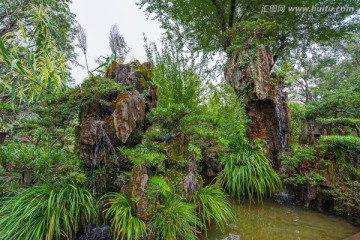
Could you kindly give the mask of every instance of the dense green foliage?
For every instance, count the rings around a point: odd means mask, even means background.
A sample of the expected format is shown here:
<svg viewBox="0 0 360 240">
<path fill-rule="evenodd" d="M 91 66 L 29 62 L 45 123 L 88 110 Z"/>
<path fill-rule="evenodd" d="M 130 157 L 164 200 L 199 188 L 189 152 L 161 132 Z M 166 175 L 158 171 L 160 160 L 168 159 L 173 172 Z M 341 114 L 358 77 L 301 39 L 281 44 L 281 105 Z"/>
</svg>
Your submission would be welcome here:
<svg viewBox="0 0 360 240">
<path fill-rule="evenodd" d="M 359 154 L 360 154 L 360 140 L 358 137 L 344 136 L 322 136 L 320 139 L 320 145 L 323 147 L 327 148 L 328 150 L 337 148 L 341 148 L 344 151 L 353 152 Z"/>
<path fill-rule="evenodd" d="M 120 153 L 124 154 L 131 160 L 133 164 L 138 165 L 140 164 L 150 166 L 155 166 L 162 163 L 166 158 L 166 155 L 158 152 L 152 152 L 142 146 L 138 145 L 135 149 L 120 148 Z"/>
<path fill-rule="evenodd" d="M 35 103 L 41 98 L 43 93 L 50 93 L 52 94 L 64 91 L 66 89 L 69 78 L 66 64 L 72 53 L 72 44 L 71 26 L 73 23 L 73 17 L 66 5 L 62 2 L 45 5 L 40 3 L 37 7 L 29 2 L 23 1 L 23 5 L 19 5 L 25 9 L 20 8 L 27 16 L 15 22 L 13 28 L 7 29 L 6 34 L 1 34 L 0 43 L 0 62 L 5 66 L 0 69 L 2 73 L 1 78 L 0 92 L 2 93 L 1 98 L 11 99 L 12 104 L 31 103 Z M 56 28 L 55 22 L 62 19 L 68 21 L 61 23 L 61 27 Z M 5 10 L 7 7 L 12 8 L 17 8 L 14 6 L 5 6 Z M 4 12 L 6 17 L 9 12 Z M 17 30 L 13 32 L 9 30 Z M 17 13 L 15 9 L 12 10 Z"/>
<path fill-rule="evenodd" d="M 336 202 L 336 204 L 334 208 L 334 212 L 338 214 L 341 214 L 347 216 L 358 216 L 360 213 L 360 184 L 357 180 L 353 182 L 348 182 L 344 184 L 337 184 L 331 189 L 327 190 L 323 190 L 324 194 L 328 194 L 329 196 L 333 197 Z"/>
<path fill-rule="evenodd" d="M 180 131 L 185 131 L 192 122 L 192 117 L 200 114 L 201 108 L 201 104 L 203 97 L 201 93 L 204 87 L 201 81 L 204 76 L 203 69 L 204 65 L 195 63 L 195 55 L 186 56 L 182 54 L 172 45 L 164 43 L 162 52 L 159 52 L 154 44 L 147 45 L 146 48 L 149 60 L 156 66 L 153 72 L 153 85 L 158 86 L 159 96 L 158 106 L 148 116 L 151 121 L 162 129 L 166 133 L 174 134 Z"/>
<path fill-rule="evenodd" d="M 278 26 L 272 34 L 274 39 L 273 44 L 269 45 L 276 61 L 278 55 L 284 54 L 284 49 L 291 48 L 300 48 L 304 49 L 311 46 L 314 43 L 331 43 L 331 40 L 341 38 L 346 33 L 358 29 L 359 18 L 355 14 L 360 5 L 359 1 L 344 2 L 338 1 L 323 1 L 315 0 L 306 2 L 298 0 L 287 1 L 283 12 L 269 12 L 269 5 L 275 5 L 280 3 L 265 1 L 258 1 L 250 4 L 246 1 L 238 0 L 208 0 L 204 1 L 190 0 L 173 0 L 169 1 L 155 0 L 140 0 L 139 3 L 149 14 L 159 20 L 171 39 L 181 43 L 186 42 L 193 50 L 209 52 L 219 51 L 225 51 L 232 43 L 233 38 L 229 37 L 228 32 L 244 24 L 250 24 L 259 20 L 264 20 L 270 23 L 273 22 Z M 320 6 L 343 7 L 351 7 L 354 11 L 330 12 L 294 11 L 290 11 L 290 7 L 306 7 L 310 8 Z M 237 37 L 247 33 L 239 31 Z M 352 21 L 345 20 L 352 15 Z"/>
<path fill-rule="evenodd" d="M 49 30 L 54 37 L 59 48 L 66 52 L 69 58 L 73 60 L 75 56 L 72 52 L 73 46 L 72 42 L 75 34 L 72 28 L 75 22 L 75 14 L 70 12 L 70 6 L 71 0 L 46 1 L 40 0 L 21 0 L 17 1 L 0 1 L 0 19 L 3 24 L 0 29 L 0 37 L 9 32 L 17 32 L 19 29 L 19 22 L 22 22 L 25 27 L 26 25 L 26 35 L 31 35 L 37 27 L 33 25 L 33 9 L 40 5 L 41 5 L 48 9 L 46 23 L 49 23 Z"/>
<path fill-rule="evenodd" d="M 46 184 L 31 187 L 20 190 L 12 196 L 5 199 L 0 208 L 0 239 L 14 240 L 23 239 L 72 239 L 80 228 L 85 229 L 85 225 L 89 222 L 91 218 L 96 219 L 97 213 L 95 200 L 89 191 L 81 187 L 76 187 L 72 185 L 61 185 L 57 186 Z"/>
<path fill-rule="evenodd" d="M 335 41 L 330 48 L 320 49 L 310 57 L 305 58 L 300 61 L 290 58 L 292 64 L 291 69 L 287 73 L 288 77 L 287 80 L 290 91 L 290 95 L 292 99 L 305 103 L 305 112 L 307 118 L 323 118 L 327 119 L 338 118 L 359 118 L 359 113 L 360 99 L 358 94 L 360 81 L 359 72 L 359 66 L 358 52 L 360 48 L 359 36 L 354 34 L 339 41 Z M 292 57 L 296 58 L 300 55 L 295 55 Z"/>
<path fill-rule="evenodd" d="M 291 175 L 285 176 L 284 181 L 288 183 L 292 184 L 296 186 L 309 184 L 315 187 L 317 184 L 325 179 L 317 170 L 323 167 L 323 165 L 319 166 L 318 165 L 318 169 L 308 169 L 312 165 L 316 165 L 316 151 L 313 147 L 301 146 L 294 144 L 291 150 L 287 153 L 283 154 L 282 159 L 282 164 L 285 169 L 291 170 L 295 171 Z"/>
<path fill-rule="evenodd" d="M 298 12 L 289 10 L 290 6 L 311 6 L 326 5 L 359 8 L 360 2 L 307 1 L 293 0 L 287 3 L 285 12 L 266 12 L 266 6 L 278 4 L 262 0 L 251 4 L 241 0 L 138 0 L 140 6 L 160 20 L 172 42 L 164 40 L 161 52 L 152 42 L 145 47 L 151 65 L 140 70 L 138 60 L 128 64 L 144 91 L 140 93 L 146 102 L 150 90 L 153 100 L 158 97 L 157 106 L 148 111 L 141 129 L 137 126 L 137 145 L 116 143 L 119 148 L 115 150 L 106 143 L 101 154 L 110 154 L 110 160 L 115 160 L 115 151 L 122 168 L 111 166 L 113 161 L 96 163 L 90 172 L 104 181 L 106 192 L 98 205 L 104 214 L 104 223 L 109 224 L 115 239 L 196 239 L 213 222 L 223 231 L 234 217 L 228 196 L 260 202 L 266 197 L 282 190 L 282 180 L 299 191 L 311 188 L 331 201 L 336 211 L 351 215 L 351 211 L 360 215 L 358 195 L 360 143 L 358 139 L 360 111 L 359 36 L 353 33 L 359 28 L 359 18 L 354 11 L 341 12 Z M 85 225 L 98 220 L 97 203 L 87 188 L 89 184 L 89 171 L 76 155 L 79 140 L 74 133 L 78 129 L 80 108 L 105 108 L 107 117 L 115 107 L 113 97 L 132 90 L 132 86 L 127 87 L 95 74 L 106 72 L 108 66 L 115 66 L 112 60 L 118 58 L 122 64 L 128 51 L 127 45 L 115 26 L 109 38 L 113 55 L 107 58 L 80 86 L 70 87 L 67 63 L 72 60 L 72 48 L 74 16 L 68 10 L 69 0 L 54 1 L 20 0 L 17 7 L 14 1 L 0 3 L 0 20 L 7 20 L 0 28 L 0 131 L 10 132 L 13 137 L 0 146 L 0 239 L 72 239 L 81 231 L 86 232 Z M 209 53 L 223 52 L 229 55 L 245 50 L 238 64 L 251 63 L 257 46 L 265 46 L 276 64 L 271 66 L 279 76 L 285 76 L 291 99 L 291 145 L 288 152 L 282 155 L 281 180 L 256 140 L 251 147 L 246 136 L 246 112 L 242 98 L 226 83 L 214 83 L 214 70 L 208 66 Z M 139 188 L 136 173 L 144 176 Z M 140 203 L 146 206 L 145 214 L 139 212 Z M 319 47 L 333 44 L 329 51 Z M 95 126 L 88 134 L 98 134 Z M 31 174 L 30 181 L 25 181 L 27 172 Z M 319 136 L 336 133 L 343 136 Z M 287 56 L 286 60 L 278 61 L 280 56 Z M 112 115 L 107 119 L 111 128 Z"/>
</svg>

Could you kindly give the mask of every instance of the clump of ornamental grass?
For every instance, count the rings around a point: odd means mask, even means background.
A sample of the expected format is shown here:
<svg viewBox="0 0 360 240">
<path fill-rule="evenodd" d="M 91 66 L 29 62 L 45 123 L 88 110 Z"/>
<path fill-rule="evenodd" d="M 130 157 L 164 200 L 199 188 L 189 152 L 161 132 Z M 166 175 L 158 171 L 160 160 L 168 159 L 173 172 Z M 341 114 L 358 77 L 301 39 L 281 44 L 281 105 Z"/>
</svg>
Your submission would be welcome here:
<svg viewBox="0 0 360 240">
<path fill-rule="evenodd" d="M 84 228 L 87 223 L 93 218 L 96 219 L 97 214 L 96 207 L 96 201 L 90 192 L 83 187 L 78 187 L 68 184 L 64 185 L 56 185 L 42 184 L 44 185 L 34 186 L 19 190 L 11 196 L 5 199 L 0 209 L 0 239 L 8 240 L 31 239 L 44 239 L 48 240 L 57 239 L 72 239 L 80 228 Z"/>
<path fill-rule="evenodd" d="M 226 191 L 232 196 L 236 196 L 239 198 L 247 198 L 253 202 L 255 197 L 260 202 L 265 197 L 274 193 L 282 188 L 282 183 L 280 178 L 276 171 L 272 167 L 270 162 L 264 154 L 259 150 L 254 150 L 250 148 L 244 148 L 236 154 L 231 154 L 224 162 L 224 168 L 219 177 Z"/>
<path fill-rule="evenodd" d="M 228 197 L 220 187 L 215 185 L 209 185 L 204 187 L 196 192 L 192 198 L 192 200 L 195 204 L 197 211 L 197 215 L 199 216 L 201 229 L 206 232 L 208 226 L 212 220 L 217 224 L 221 231 L 224 231 L 227 221 L 236 219 L 232 210 L 231 205 L 228 199 Z"/>
<path fill-rule="evenodd" d="M 150 223 L 152 231 L 155 236 L 156 240 L 170 239 L 187 240 L 196 239 L 197 225 L 199 221 L 195 213 L 194 205 L 183 201 L 177 196 L 173 195 L 169 195 L 164 198 L 162 204 L 160 204 L 159 208 L 152 218 Z"/>
<path fill-rule="evenodd" d="M 104 195 L 102 199 L 106 201 L 105 208 L 105 218 L 110 220 L 112 230 L 114 234 L 114 239 L 118 239 L 137 240 L 147 235 L 148 229 L 144 221 L 138 218 L 133 212 L 130 204 L 127 198 L 123 195 L 115 192 L 111 192 Z"/>
</svg>

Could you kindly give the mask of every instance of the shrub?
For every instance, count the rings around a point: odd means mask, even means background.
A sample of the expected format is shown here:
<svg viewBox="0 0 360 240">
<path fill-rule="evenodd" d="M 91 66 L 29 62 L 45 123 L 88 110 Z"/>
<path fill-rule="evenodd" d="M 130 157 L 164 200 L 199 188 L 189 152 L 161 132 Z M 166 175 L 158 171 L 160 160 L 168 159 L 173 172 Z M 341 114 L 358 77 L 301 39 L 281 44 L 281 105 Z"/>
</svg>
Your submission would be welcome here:
<svg viewBox="0 0 360 240">
<path fill-rule="evenodd" d="M 283 178 L 285 183 L 290 183 L 296 186 L 301 185 L 309 184 L 314 187 L 318 185 L 318 183 L 324 181 L 325 179 L 319 172 L 319 170 L 324 168 L 328 164 L 325 160 L 319 162 L 317 150 L 313 147 L 296 145 L 293 145 L 291 151 L 286 153 L 281 156 L 282 162 L 281 162 L 283 167 L 288 170 L 287 174 L 283 174 Z"/>
<path fill-rule="evenodd" d="M 282 160 L 282 165 L 287 168 L 295 167 L 296 168 L 298 167 L 299 163 L 304 162 L 309 162 L 314 161 L 315 157 L 316 150 L 312 147 L 303 146 L 297 145 L 293 145 L 291 152 L 286 153 L 281 156 Z"/>
<path fill-rule="evenodd" d="M 352 126 L 359 125 L 360 123 L 360 119 L 353 118 L 349 118 L 342 117 L 338 118 L 317 118 L 316 121 L 321 124 L 326 125 L 336 126 L 340 125 L 347 126 Z"/>
<path fill-rule="evenodd" d="M 345 151 L 360 155 L 360 138 L 356 137 L 348 136 L 339 136 L 333 135 L 331 136 L 321 136 L 319 143 L 321 148 L 324 150 L 330 150 L 335 148 L 338 149 L 342 149 Z"/>
</svg>

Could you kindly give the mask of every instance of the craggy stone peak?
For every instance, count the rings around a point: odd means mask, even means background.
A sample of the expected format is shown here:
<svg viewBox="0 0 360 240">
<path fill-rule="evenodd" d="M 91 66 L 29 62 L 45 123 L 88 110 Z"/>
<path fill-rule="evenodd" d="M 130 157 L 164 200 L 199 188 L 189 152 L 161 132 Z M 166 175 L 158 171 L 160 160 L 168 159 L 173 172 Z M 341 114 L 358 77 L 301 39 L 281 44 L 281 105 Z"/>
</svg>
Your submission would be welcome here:
<svg viewBox="0 0 360 240">
<path fill-rule="evenodd" d="M 225 70 L 225 78 L 235 90 L 239 97 L 243 97 L 246 105 L 246 113 L 249 120 L 247 134 L 251 143 L 256 139 L 262 139 L 266 141 L 265 148 L 267 154 L 273 162 L 273 166 L 278 169 L 280 165 L 278 159 L 278 155 L 287 149 L 288 145 L 290 124 L 290 115 L 287 103 L 287 96 L 284 92 L 284 85 L 283 78 L 275 76 L 271 76 L 270 71 L 273 64 L 272 55 L 268 52 L 264 46 L 256 47 L 249 46 L 249 49 L 245 49 L 237 53 L 230 56 L 227 62 Z M 249 51 L 252 55 L 250 56 Z"/>
<path fill-rule="evenodd" d="M 94 99 L 89 103 L 85 103 L 81 106 L 80 117 L 80 126 L 78 130 L 78 138 L 79 154 L 81 158 L 87 166 L 96 167 L 108 164 L 109 154 L 114 155 L 115 165 L 122 165 L 117 156 L 116 148 L 120 146 L 134 146 L 141 142 L 141 136 L 148 126 L 145 120 L 145 114 L 152 108 L 156 107 L 157 99 L 158 98 L 157 89 L 151 85 L 152 71 L 152 67 L 150 63 L 145 63 L 141 64 L 137 61 L 127 64 L 119 64 L 113 61 L 104 77 L 112 79 L 118 84 L 126 86 L 129 90 L 125 93 L 121 93 L 112 91 L 101 95 L 99 99 Z"/>
</svg>

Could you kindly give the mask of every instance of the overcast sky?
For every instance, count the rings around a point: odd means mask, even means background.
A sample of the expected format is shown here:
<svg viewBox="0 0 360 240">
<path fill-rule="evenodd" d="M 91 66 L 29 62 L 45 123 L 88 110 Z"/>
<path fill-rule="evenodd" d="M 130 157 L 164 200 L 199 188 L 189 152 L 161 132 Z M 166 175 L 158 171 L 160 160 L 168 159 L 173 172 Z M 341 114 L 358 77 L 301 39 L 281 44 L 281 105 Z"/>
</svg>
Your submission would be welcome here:
<svg viewBox="0 0 360 240">
<path fill-rule="evenodd" d="M 76 14 L 77 21 L 82 25 L 86 32 L 87 36 L 87 42 L 88 50 L 87 54 L 90 71 L 94 69 L 98 66 L 95 62 L 96 57 L 110 55 L 111 51 L 108 42 L 108 36 L 111 25 L 117 24 L 121 33 L 131 49 L 127 61 L 133 58 L 140 60 L 142 62 L 146 60 L 146 56 L 144 48 L 143 35 L 144 32 L 149 41 L 153 41 L 158 42 L 163 31 L 160 28 L 160 23 L 154 20 L 148 19 L 141 9 L 135 4 L 136 0 L 74 0 L 71 6 L 71 11 Z M 77 67 L 73 66 L 72 73 L 76 84 L 81 83 L 87 75 L 86 68 Z M 76 52 L 79 53 L 78 62 L 85 66 L 84 56 L 77 47 Z"/>
</svg>

